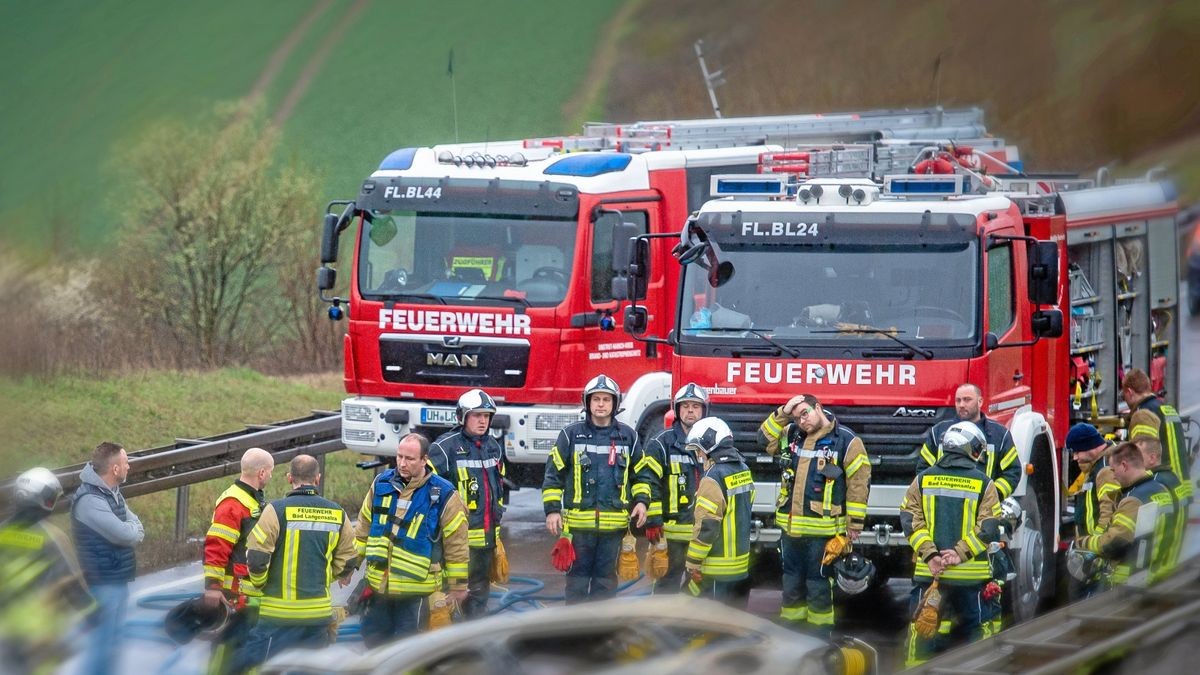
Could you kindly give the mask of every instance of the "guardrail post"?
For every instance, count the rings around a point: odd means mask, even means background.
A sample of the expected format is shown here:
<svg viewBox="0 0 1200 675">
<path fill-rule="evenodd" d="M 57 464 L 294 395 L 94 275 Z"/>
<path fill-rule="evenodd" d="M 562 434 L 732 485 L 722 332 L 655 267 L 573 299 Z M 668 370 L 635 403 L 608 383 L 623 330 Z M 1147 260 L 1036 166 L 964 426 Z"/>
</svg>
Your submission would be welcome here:
<svg viewBox="0 0 1200 675">
<path fill-rule="evenodd" d="M 190 485 L 183 485 L 177 488 L 175 511 L 175 539 L 176 543 L 182 543 L 186 540 L 187 533 Z"/>
<path fill-rule="evenodd" d="M 324 492 L 325 476 L 326 464 L 326 454 L 321 454 L 316 457 L 318 463 L 319 477 L 319 485 L 317 486 L 319 491 L 323 496 Z"/>
</svg>

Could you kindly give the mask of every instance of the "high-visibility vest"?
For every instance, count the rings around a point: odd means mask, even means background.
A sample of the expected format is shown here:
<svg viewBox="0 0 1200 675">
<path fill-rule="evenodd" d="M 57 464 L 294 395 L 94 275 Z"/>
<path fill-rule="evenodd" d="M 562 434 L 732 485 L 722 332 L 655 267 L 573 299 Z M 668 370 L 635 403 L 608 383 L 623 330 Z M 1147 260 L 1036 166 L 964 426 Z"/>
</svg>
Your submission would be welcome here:
<svg viewBox="0 0 1200 675">
<path fill-rule="evenodd" d="M 449 523 L 445 529 L 441 525 L 443 506 L 455 488 L 449 481 L 431 473 L 424 484 L 417 488 L 405 499 L 401 499 L 401 487 L 395 480 L 395 469 L 379 474 L 373 484 L 371 522 L 364 553 L 367 564 L 366 577 L 372 589 L 388 594 L 408 594 L 427 595 L 441 588 L 442 579 L 442 553 L 441 539 L 443 531 L 454 531 L 462 522 Z M 466 577 L 466 569 L 445 569 L 447 575 Z"/>
<path fill-rule="evenodd" d="M 259 609 L 259 618 L 281 622 L 302 624 L 323 623 L 330 619 L 332 610 L 330 590 L 333 552 L 337 549 L 346 515 L 343 509 L 335 503 L 318 495 L 315 487 L 305 486 L 270 504 L 279 520 L 277 544 L 268 567 L 260 574 L 251 574 L 251 582 L 262 591 Z"/>
<path fill-rule="evenodd" d="M 979 511 L 989 480 L 987 476 L 977 469 L 951 468 L 936 464 L 918 475 L 917 479 L 926 529 L 914 532 L 909 541 L 916 552 L 923 543 L 918 539 L 924 536 L 930 537 L 939 551 L 953 548 L 964 539 L 973 557 L 945 569 L 939 578 L 944 584 L 986 582 L 992 578 L 986 544 L 979 538 L 975 531 Z M 932 574 L 927 564 L 917 560 L 913 580 L 931 582 Z"/>
</svg>

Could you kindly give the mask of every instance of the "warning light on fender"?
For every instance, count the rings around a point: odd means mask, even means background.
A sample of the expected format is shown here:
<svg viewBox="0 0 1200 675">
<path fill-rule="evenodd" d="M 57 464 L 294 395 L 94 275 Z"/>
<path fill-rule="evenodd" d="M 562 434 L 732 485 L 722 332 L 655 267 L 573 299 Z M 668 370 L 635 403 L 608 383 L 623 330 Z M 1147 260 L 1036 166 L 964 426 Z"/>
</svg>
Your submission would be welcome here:
<svg viewBox="0 0 1200 675">
<path fill-rule="evenodd" d="M 1034 466 L 1031 462 L 1025 466 L 1025 473 L 1028 475 L 1033 475 L 1034 471 Z"/>
</svg>

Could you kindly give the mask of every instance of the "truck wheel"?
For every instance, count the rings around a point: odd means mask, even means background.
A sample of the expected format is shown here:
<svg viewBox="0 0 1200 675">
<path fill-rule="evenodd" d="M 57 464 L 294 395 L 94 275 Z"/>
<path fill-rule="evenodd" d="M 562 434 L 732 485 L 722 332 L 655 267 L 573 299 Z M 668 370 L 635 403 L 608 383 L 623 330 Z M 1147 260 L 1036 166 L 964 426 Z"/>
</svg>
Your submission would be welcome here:
<svg viewBox="0 0 1200 675">
<path fill-rule="evenodd" d="M 1017 577 L 1004 594 L 1014 622 L 1019 623 L 1035 617 L 1047 588 L 1047 554 L 1039 504 L 1035 494 L 1027 493 L 1021 500 L 1021 506 L 1024 513 L 1024 522 L 1017 532 L 1016 569 Z"/>
<path fill-rule="evenodd" d="M 640 442 L 644 444 L 664 429 L 663 423 L 665 415 L 668 409 L 666 405 L 659 405 L 648 408 L 639 422 L 636 430 L 639 436 Z"/>
</svg>

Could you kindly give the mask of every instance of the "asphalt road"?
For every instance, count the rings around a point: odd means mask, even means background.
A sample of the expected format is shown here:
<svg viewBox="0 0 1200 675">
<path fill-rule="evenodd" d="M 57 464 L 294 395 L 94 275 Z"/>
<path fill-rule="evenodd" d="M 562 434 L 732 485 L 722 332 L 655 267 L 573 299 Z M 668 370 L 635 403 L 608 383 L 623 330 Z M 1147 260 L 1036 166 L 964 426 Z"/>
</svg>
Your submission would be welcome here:
<svg viewBox="0 0 1200 675">
<path fill-rule="evenodd" d="M 200 565 L 196 563 L 140 577 L 134 584 L 129 620 L 131 626 L 120 672 L 147 675 L 151 673 L 174 673 L 186 675 L 202 673 L 207 659 L 208 643 L 198 642 L 180 649 L 168 644 L 157 627 L 164 613 L 162 609 L 137 607 L 138 600 L 197 591 L 200 587 Z M 549 596 L 562 596 L 564 577 L 551 567 L 549 557 L 554 538 L 544 528 L 540 496 L 536 490 L 526 489 L 512 494 L 512 505 L 504 520 L 503 533 L 513 575 L 536 579 L 546 584 L 542 594 Z M 883 673 L 896 670 L 898 648 L 901 644 L 906 626 L 906 607 L 910 584 L 905 580 L 892 580 L 884 589 L 865 595 L 839 608 L 838 630 L 865 640 L 879 648 Z M 1181 320 L 1183 377 L 1179 409 L 1186 415 L 1200 416 L 1200 378 L 1192 377 L 1200 350 L 1200 319 L 1185 316 Z M 766 617 L 777 616 L 780 603 L 780 594 L 777 585 L 751 591 L 748 607 L 751 612 Z M 1185 555 L 1200 555 L 1200 506 L 1193 506 Z M 643 579 L 625 590 L 625 594 L 649 593 L 649 583 Z M 349 590 L 336 588 L 335 601 L 342 602 Z M 72 660 L 62 672 L 74 673 L 76 662 Z"/>
</svg>

